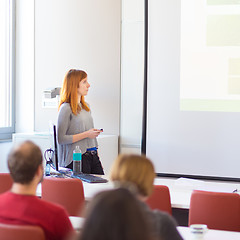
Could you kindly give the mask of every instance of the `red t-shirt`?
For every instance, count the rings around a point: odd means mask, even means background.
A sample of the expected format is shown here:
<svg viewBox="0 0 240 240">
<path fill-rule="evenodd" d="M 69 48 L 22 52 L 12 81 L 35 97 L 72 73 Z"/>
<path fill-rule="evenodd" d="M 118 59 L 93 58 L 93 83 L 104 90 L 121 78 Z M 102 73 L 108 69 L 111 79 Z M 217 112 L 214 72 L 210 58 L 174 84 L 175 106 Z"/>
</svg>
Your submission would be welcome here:
<svg viewBox="0 0 240 240">
<path fill-rule="evenodd" d="M 74 230 L 65 209 L 58 205 L 42 200 L 35 196 L 31 195 L 24 195 L 16 194 L 11 192 L 7 192 L 0 195 L 0 223 L 12 224 L 31 225 L 36 225 L 41 227 L 44 231 L 46 240 L 61 240 L 65 238 L 69 234 Z"/>
</svg>

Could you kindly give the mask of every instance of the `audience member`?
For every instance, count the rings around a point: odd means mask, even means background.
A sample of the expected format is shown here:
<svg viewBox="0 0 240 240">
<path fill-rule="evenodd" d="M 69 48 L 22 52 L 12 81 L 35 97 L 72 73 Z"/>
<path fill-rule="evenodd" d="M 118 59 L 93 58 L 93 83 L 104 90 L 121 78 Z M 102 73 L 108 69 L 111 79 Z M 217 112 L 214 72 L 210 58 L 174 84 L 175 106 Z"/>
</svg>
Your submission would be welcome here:
<svg viewBox="0 0 240 240">
<path fill-rule="evenodd" d="M 7 192 L 0 195 L 0 222 L 8 224 L 31 225 L 39 225 L 44 231 L 46 240 L 62 240 L 69 236 L 73 231 L 72 225 L 66 212 L 62 207 L 45 201 L 38 198 L 36 194 L 37 185 L 42 181 L 43 175 L 42 154 L 40 148 L 30 141 L 26 141 L 19 146 L 13 149 L 8 156 L 8 167 L 14 183 L 10 191 Z"/>
<path fill-rule="evenodd" d="M 97 194 L 90 203 L 87 211 L 86 218 L 82 231 L 81 230 L 80 240 L 150 240 L 150 234 L 149 227 L 138 201 L 132 193 L 126 189 L 120 188 L 119 189 L 111 190 L 103 192 Z"/>
<path fill-rule="evenodd" d="M 134 184 L 136 190 L 137 190 L 135 194 L 140 201 L 144 214 L 148 221 L 150 225 L 152 234 L 156 239 L 169 240 L 182 240 L 181 236 L 176 228 L 176 223 L 172 216 L 166 213 L 162 212 L 158 210 L 151 210 L 144 201 L 149 197 L 152 192 L 153 188 L 153 184 L 155 176 L 154 166 L 150 160 L 144 156 L 136 155 L 119 155 L 113 164 L 110 175 L 110 179 L 116 183 L 121 186 Z"/>
</svg>

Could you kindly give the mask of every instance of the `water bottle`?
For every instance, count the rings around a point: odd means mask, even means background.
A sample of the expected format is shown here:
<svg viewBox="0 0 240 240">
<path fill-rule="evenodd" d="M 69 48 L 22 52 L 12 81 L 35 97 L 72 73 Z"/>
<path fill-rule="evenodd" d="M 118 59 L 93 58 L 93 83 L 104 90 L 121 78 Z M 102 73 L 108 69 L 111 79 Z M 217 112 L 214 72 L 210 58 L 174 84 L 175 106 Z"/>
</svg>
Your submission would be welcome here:
<svg viewBox="0 0 240 240">
<path fill-rule="evenodd" d="M 81 162 L 82 158 L 82 154 L 80 149 L 79 146 L 76 146 L 73 152 L 73 175 L 76 175 L 82 172 L 82 167 Z"/>
<path fill-rule="evenodd" d="M 45 176 L 50 176 L 50 163 L 51 162 L 47 161 L 45 169 Z"/>
</svg>

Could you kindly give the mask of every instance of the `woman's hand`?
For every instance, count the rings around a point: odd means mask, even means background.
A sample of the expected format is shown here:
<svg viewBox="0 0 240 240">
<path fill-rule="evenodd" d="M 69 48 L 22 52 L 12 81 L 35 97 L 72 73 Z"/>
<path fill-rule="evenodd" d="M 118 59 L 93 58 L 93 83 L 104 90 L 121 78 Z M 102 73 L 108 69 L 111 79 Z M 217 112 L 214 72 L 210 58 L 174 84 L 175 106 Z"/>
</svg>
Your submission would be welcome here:
<svg viewBox="0 0 240 240">
<path fill-rule="evenodd" d="M 97 137 L 102 131 L 103 130 L 95 129 L 90 129 L 90 130 L 80 133 L 73 135 L 72 142 L 73 143 L 74 143 L 81 140 L 86 138 L 90 138 L 92 139 Z"/>
<path fill-rule="evenodd" d="M 87 131 L 88 138 L 92 138 L 91 139 L 98 137 L 98 136 L 102 131 L 98 129 L 91 129 Z"/>
</svg>

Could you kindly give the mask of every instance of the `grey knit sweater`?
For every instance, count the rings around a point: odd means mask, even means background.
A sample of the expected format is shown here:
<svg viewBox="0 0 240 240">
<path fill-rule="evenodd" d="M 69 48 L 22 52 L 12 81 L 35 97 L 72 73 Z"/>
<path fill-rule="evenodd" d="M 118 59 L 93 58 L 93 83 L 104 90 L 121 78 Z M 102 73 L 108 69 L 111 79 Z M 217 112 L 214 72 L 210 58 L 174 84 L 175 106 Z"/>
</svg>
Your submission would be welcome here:
<svg viewBox="0 0 240 240">
<path fill-rule="evenodd" d="M 58 151 L 59 163 L 61 167 L 65 167 L 71 163 L 73 155 L 73 151 L 78 144 L 83 154 L 86 152 L 87 148 L 98 147 L 98 144 L 96 138 L 92 139 L 86 138 L 72 144 L 73 139 L 73 135 L 87 131 L 92 128 L 94 128 L 93 120 L 91 114 L 92 113 L 87 111 L 83 109 L 76 115 L 73 114 L 69 103 L 63 103 L 60 108 L 58 116 L 57 129 L 58 147 Z"/>
<path fill-rule="evenodd" d="M 154 238 L 154 239 L 165 240 L 183 240 L 183 239 L 177 229 L 176 226 L 177 225 L 175 219 L 167 213 L 157 210 L 152 210 L 144 203 L 140 201 L 139 202 L 141 207 L 148 222 L 150 226 L 150 229 Z"/>
</svg>

